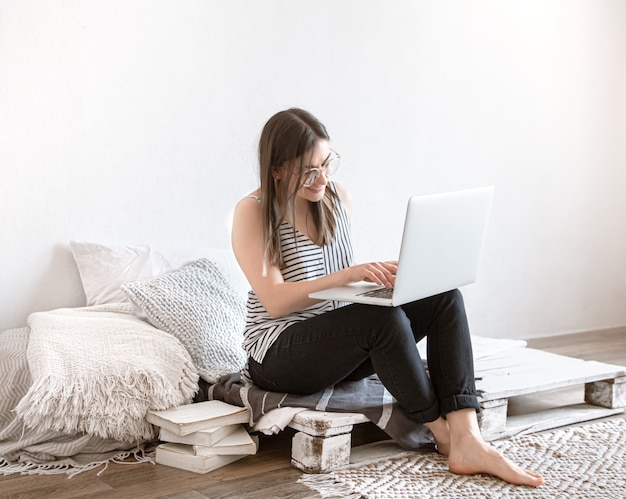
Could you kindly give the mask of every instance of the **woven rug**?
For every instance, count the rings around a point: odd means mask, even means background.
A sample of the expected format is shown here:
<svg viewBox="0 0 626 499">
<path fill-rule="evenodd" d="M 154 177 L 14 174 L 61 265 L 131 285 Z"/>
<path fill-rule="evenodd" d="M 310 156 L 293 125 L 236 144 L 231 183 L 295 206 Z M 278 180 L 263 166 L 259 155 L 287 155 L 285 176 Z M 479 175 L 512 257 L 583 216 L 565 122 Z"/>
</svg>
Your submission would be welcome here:
<svg viewBox="0 0 626 499">
<path fill-rule="evenodd" d="M 321 475 L 304 475 L 299 481 L 325 498 L 333 497 L 350 498 L 402 498 L 413 499 L 424 498 L 453 499 L 513 498 L 517 499 L 536 498 L 626 498 L 626 420 L 620 418 L 581 426 L 555 430 L 539 434 L 519 436 L 491 443 L 503 454 L 526 469 L 540 472 L 545 477 L 545 484 L 538 488 L 511 485 L 497 478 L 485 474 L 470 476 L 456 475 L 448 471 L 447 459 L 433 452 L 428 454 L 410 453 L 359 466 L 355 465 L 333 472 Z"/>
</svg>

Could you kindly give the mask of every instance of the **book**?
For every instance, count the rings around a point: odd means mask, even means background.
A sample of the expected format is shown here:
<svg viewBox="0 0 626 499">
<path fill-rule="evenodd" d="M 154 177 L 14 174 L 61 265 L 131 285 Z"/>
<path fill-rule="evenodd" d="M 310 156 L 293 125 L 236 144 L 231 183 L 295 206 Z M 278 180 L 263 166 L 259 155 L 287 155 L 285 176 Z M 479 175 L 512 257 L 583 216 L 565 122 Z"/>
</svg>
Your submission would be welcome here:
<svg viewBox="0 0 626 499">
<path fill-rule="evenodd" d="M 252 455 L 257 453 L 259 440 L 257 436 L 251 436 L 245 428 L 240 425 L 236 431 L 224 438 L 215 444 L 210 446 L 200 445 L 193 445 L 194 454 L 203 456 L 218 455 Z"/>
<path fill-rule="evenodd" d="M 245 455 L 213 455 L 209 456 L 195 455 L 192 446 L 178 443 L 165 443 L 157 446 L 156 450 L 155 459 L 156 463 L 196 473 L 204 474 L 246 457 Z"/>
<path fill-rule="evenodd" d="M 242 426 L 239 424 L 229 424 L 231 425 L 220 426 L 198 431 L 184 435 L 179 435 L 170 431 L 165 428 L 161 428 L 159 434 L 159 439 L 164 442 L 172 442 L 193 445 L 212 446 Z"/>
<path fill-rule="evenodd" d="M 217 400 L 213 400 L 183 405 L 160 411 L 152 410 L 147 411 L 146 418 L 148 422 L 165 429 L 177 435 L 187 435 L 194 432 L 231 424 L 249 423 L 249 412 L 247 408 L 233 405 Z"/>
</svg>

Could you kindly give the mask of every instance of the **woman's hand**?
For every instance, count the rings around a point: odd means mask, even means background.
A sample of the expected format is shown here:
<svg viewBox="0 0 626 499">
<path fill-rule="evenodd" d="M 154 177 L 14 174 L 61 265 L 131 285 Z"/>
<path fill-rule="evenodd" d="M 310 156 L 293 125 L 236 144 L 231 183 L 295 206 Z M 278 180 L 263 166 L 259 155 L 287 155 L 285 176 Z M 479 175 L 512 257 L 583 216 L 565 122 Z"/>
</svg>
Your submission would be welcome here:
<svg viewBox="0 0 626 499">
<path fill-rule="evenodd" d="M 397 268 L 397 262 L 392 261 L 390 262 L 372 262 L 353 266 L 348 269 L 350 282 L 366 281 L 371 282 L 390 288 L 394 287 Z"/>
</svg>

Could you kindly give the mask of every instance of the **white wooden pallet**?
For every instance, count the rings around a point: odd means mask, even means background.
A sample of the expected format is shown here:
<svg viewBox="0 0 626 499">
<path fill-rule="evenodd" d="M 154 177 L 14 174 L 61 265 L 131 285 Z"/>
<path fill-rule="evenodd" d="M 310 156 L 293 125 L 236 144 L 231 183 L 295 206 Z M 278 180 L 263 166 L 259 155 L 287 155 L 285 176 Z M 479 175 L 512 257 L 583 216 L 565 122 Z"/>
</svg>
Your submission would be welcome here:
<svg viewBox="0 0 626 499">
<path fill-rule="evenodd" d="M 534 432 L 595 419 L 623 412 L 626 405 L 626 367 L 578 359 L 527 348 L 520 347 L 510 349 L 475 361 L 476 385 L 480 394 L 479 399 L 482 410 L 478 417 L 483 437 L 487 440 L 493 440 L 518 434 Z M 355 413 L 334 413 L 305 410 L 297 414 L 289 426 L 296 430 L 292 444 L 292 465 L 307 473 L 323 473 L 351 463 L 351 432 L 354 425 L 369 421 L 364 415 Z M 535 412 L 518 416 L 508 416 L 508 401 L 514 397 L 532 394 L 539 396 L 544 392 L 584 384 L 584 402 Z"/>
<path fill-rule="evenodd" d="M 507 437 L 517 434 L 534 432 L 608 416 L 624 411 L 626 404 L 626 367 L 578 359 L 528 348 L 516 348 L 477 362 L 475 368 L 477 379 L 476 386 L 482 393 L 479 398 L 482 410 L 479 416 L 479 421 L 484 438 L 490 440 Z M 518 416 L 508 416 L 508 401 L 513 397 L 544 392 L 560 388 L 572 387 L 577 385 L 585 385 L 584 402 L 535 412 Z"/>
</svg>

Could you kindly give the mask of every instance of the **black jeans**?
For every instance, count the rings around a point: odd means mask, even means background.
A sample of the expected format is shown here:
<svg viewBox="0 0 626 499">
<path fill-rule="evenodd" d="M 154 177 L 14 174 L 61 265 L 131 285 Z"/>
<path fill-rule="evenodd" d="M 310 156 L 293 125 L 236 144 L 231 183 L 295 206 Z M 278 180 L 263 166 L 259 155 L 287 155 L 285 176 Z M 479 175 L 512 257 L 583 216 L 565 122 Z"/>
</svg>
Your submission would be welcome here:
<svg viewBox="0 0 626 499">
<path fill-rule="evenodd" d="M 305 394 L 318 392 L 342 381 L 362 379 L 375 373 L 411 419 L 419 423 L 430 422 L 452 411 L 467 408 L 480 410 L 476 395 L 471 340 L 462 296 L 459 290 L 455 290 L 397 307 L 388 307 L 352 304 L 292 325 L 284 331 L 268 351 L 262 363 L 249 359 L 250 374 L 254 382 L 262 388 L 272 391 Z M 427 369 L 416 348 L 416 342 L 427 336 Z"/>
</svg>

